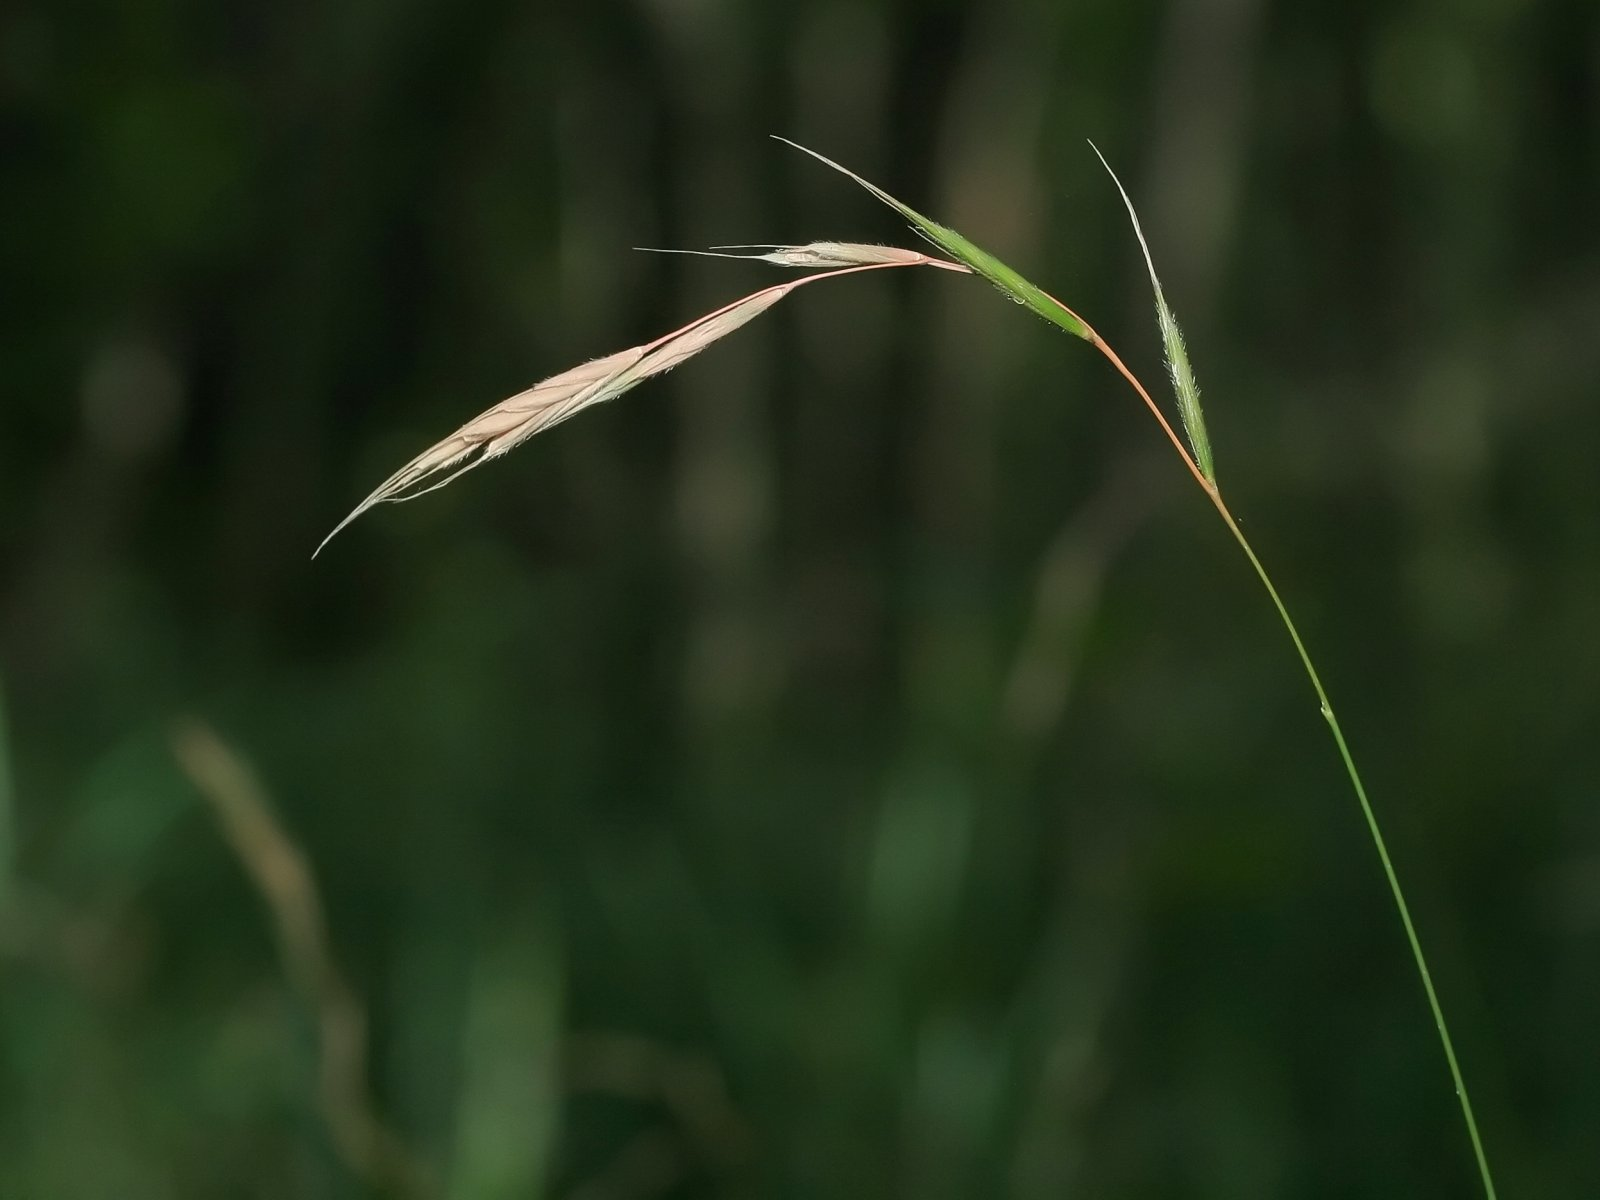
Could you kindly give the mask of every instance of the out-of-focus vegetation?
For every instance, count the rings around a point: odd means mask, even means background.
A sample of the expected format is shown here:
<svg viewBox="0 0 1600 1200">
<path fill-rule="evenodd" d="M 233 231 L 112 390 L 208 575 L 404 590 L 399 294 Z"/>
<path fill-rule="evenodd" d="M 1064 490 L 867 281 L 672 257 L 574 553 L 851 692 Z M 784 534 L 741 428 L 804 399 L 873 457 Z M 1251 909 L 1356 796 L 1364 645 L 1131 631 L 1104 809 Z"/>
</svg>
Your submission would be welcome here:
<svg viewBox="0 0 1600 1200">
<path fill-rule="evenodd" d="M 1220 476 L 1318 654 L 1408 882 L 1506 1196 L 1596 1195 L 1600 1117 L 1600 469 L 1600 10 L 1578 0 L 1382 4 L 696 3 L 301 5 L 19 3 L 0 14 L 0 1196 L 175 1200 L 209 1197 L 1166 1197 L 1471 1196 L 1476 1178 L 1426 1010 L 1367 838 L 1304 681 L 1249 572 L 1125 389 L 1094 355 L 965 279 L 896 274 L 818 286 L 680 370 L 418 503 L 369 515 L 311 563 L 315 543 L 378 479 L 457 423 L 543 375 L 648 338 L 772 279 L 760 267 L 632 254 L 628 246 L 911 237 L 877 203 L 765 135 L 813 144 L 988 247 L 1081 310 L 1154 383 L 1161 369 L 1142 264 L 1089 136 L 1130 184 L 1205 383 Z"/>
</svg>

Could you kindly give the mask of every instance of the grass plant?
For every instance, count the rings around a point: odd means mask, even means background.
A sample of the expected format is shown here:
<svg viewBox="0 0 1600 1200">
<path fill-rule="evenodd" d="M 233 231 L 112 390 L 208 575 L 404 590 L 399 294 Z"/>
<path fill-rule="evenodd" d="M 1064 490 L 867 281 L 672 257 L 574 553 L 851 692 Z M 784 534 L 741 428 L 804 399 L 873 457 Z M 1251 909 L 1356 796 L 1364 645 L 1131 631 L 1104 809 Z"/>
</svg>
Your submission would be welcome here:
<svg viewBox="0 0 1600 1200">
<path fill-rule="evenodd" d="M 1302 638 L 1274 582 L 1224 500 L 1219 484 L 1195 377 L 1179 326 L 1167 301 L 1134 206 L 1114 172 L 1095 148 L 1123 199 L 1147 266 L 1167 365 L 1184 434 L 1181 438 L 1148 390 L 1093 327 L 1076 312 L 955 231 L 927 217 L 860 176 L 813 150 L 779 139 L 849 177 L 895 211 L 948 258 L 895 247 L 840 242 L 715 248 L 709 251 L 669 251 L 741 258 L 818 271 L 804 278 L 757 291 L 647 343 L 573 368 L 497 404 L 414 458 L 372 492 L 333 529 L 317 550 L 364 512 L 379 504 L 409 500 L 441 486 L 587 407 L 617 397 L 652 376 L 666 372 L 742 326 L 806 284 L 875 270 L 919 266 L 978 275 L 1020 306 L 1097 349 L 1136 392 L 1256 573 L 1295 649 L 1346 772 L 1380 863 L 1422 984 L 1460 1108 L 1486 1198 L 1495 1200 L 1496 1192 L 1468 1092 L 1427 961 L 1384 836 L 1331 701 Z"/>
</svg>

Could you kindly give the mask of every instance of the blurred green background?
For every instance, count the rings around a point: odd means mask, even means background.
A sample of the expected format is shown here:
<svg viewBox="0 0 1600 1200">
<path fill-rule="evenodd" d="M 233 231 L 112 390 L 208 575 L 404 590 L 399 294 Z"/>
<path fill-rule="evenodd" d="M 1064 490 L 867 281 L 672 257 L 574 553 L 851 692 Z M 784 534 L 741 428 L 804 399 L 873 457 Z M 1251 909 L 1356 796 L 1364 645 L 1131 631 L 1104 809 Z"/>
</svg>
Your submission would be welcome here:
<svg viewBox="0 0 1600 1200">
<path fill-rule="evenodd" d="M 1478 1183 L 1433 1029 L 1374 855 L 1305 681 L 1249 569 L 1132 396 L 1097 356 L 966 279 L 898 271 L 810 288 L 689 365 L 413 505 L 375 511 L 310 562 L 313 546 L 379 479 L 466 418 L 544 375 L 645 340 L 780 276 L 762 266 L 634 254 L 629 248 L 828 238 L 916 243 L 887 209 L 767 134 L 812 144 L 967 234 L 1085 313 L 1153 386 L 1162 374 L 1142 262 L 1091 136 L 1129 184 L 1206 391 L 1219 475 L 1320 660 L 1407 881 L 1506 1197 L 1600 1196 L 1600 241 L 1600 8 L 1585 0 L 776 3 L 703 0 L 265 5 L 16 1 L 0 15 L 0 691 L 0 1197 L 210 1197 L 1472 1197 Z M 247 761 L 278 815 L 278 837 L 229 753 Z"/>
</svg>

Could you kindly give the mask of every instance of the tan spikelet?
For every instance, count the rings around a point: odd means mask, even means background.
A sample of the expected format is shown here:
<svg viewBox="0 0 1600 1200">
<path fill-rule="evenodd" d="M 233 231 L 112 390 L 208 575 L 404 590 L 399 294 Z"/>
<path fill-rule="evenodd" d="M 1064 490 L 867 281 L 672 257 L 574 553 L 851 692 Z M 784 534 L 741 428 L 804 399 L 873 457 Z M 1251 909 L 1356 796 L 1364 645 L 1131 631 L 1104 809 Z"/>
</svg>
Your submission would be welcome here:
<svg viewBox="0 0 1600 1200">
<path fill-rule="evenodd" d="M 802 245 L 780 244 L 758 244 L 718 246 L 705 250 L 638 248 L 652 253 L 677 254 L 764 262 L 798 268 L 833 268 L 864 265 L 897 266 L 928 265 L 969 274 L 967 267 L 930 256 L 921 252 L 887 245 L 820 241 Z M 765 253 L 728 253 L 737 250 L 759 250 Z"/>
<path fill-rule="evenodd" d="M 505 452 L 540 430 L 550 427 L 589 404 L 618 393 L 616 382 L 645 355 L 645 347 L 635 347 L 579 366 L 545 380 L 491 408 L 417 456 L 382 483 L 329 533 L 313 554 L 314 558 L 338 532 L 376 504 L 406 500 L 441 486 L 480 463 Z M 417 486 L 448 470 L 448 475 L 424 488 Z"/>
<path fill-rule="evenodd" d="M 646 344 L 589 362 L 549 378 L 495 405 L 417 456 L 382 483 L 324 538 L 313 557 L 338 533 L 358 517 L 378 504 L 409 500 L 443 486 L 474 467 L 503 454 L 530 437 L 570 417 L 585 408 L 617 397 L 652 376 L 664 373 L 761 314 L 797 288 L 821 279 L 888 267 L 931 265 L 957 270 L 965 269 L 914 251 L 897 251 L 891 247 L 861 247 L 863 255 L 852 258 L 848 243 L 817 243 L 810 247 L 779 247 L 785 251 L 804 251 L 815 256 L 809 265 L 848 262 L 843 266 L 756 292 Z M 816 249 L 820 246 L 841 248 L 827 253 Z"/>
</svg>

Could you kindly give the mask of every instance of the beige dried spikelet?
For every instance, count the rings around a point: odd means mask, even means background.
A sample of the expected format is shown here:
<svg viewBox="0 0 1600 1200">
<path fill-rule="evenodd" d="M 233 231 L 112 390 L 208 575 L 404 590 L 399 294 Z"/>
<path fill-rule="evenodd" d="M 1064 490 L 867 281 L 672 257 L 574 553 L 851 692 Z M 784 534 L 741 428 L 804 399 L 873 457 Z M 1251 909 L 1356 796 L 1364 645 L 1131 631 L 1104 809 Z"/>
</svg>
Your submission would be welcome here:
<svg viewBox="0 0 1600 1200">
<path fill-rule="evenodd" d="M 845 243 L 814 243 L 804 246 L 775 246 L 762 255 L 726 255 L 794 266 L 828 266 L 830 270 L 758 291 L 646 344 L 594 360 L 547 379 L 493 406 L 414 458 L 373 491 L 322 540 L 313 557 L 340 531 L 375 505 L 409 500 L 452 482 L 455 478 L 590 406 L 617 397 L 652 376 L 666 372 L 764 312 L 799 287 L 815 281 L 863 271 L 893 267 L 927 265 L 965 272 L 965 268 L 912 250 Z"/>
<path fill-rule="evenodd" d="M 643 247 L 635 248 L 650 253 L 675 254 L 762 262 L 798 268 L 832 268 L 863 265 L 906 266 L 929 265 L 966 272 L 967 268 L 912 250 L 887 245 L 820 241 L 802 245 L 780 244 L 753 244 L 716 246 L 706 250 L 662 249 Z M 727 252 L 737 250 L 760 250 L 766 253 L 736 254 Z"/>
</svg>

